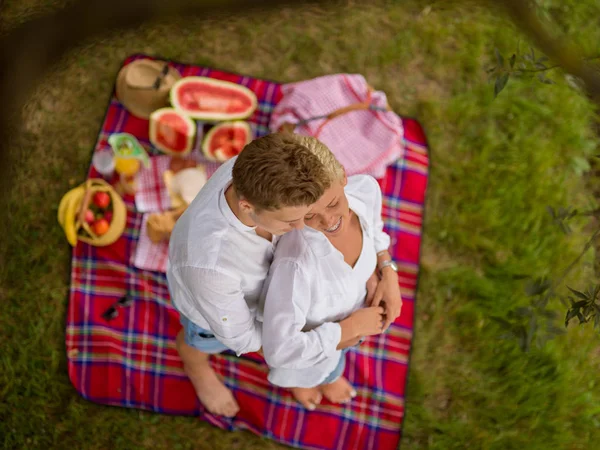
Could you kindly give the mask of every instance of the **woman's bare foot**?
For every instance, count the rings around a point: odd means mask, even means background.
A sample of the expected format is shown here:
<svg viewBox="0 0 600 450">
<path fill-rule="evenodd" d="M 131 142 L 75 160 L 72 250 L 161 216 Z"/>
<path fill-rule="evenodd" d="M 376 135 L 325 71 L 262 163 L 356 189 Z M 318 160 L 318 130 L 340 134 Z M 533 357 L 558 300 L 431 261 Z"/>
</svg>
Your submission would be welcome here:
<svg viewBox="0 0 600 450">
<path fill-rule="evenodd" d="M 314 387 L 312 388 L 291 388 L 290 390 L 296 400 L 309 410 L 314 410 L 318 404 L 322 401 L 322 395 L 318 387 Z"/>
<path fill-rule="evenodd" d="M 322 393 L 330 402 L 335 403 L 346 403 L 356 396 L 357 394 L 350 383 L 342 376 L 332 383 L 319 386 Z"/>
<path fill-rule="evenodd" d="M 184 370 L 194 386 L 195 391 L 200 401 L 210 413 L 228 417 L 232 417 L 236 415 L 240 408 L 232 393 L 218 377 L 210 365 L 209 359 L 209 355 L 198 350 L 186 344 L 182 330 L 178 335 L 176 342 L 178 351 L 184 363 Z"/>
</svg>

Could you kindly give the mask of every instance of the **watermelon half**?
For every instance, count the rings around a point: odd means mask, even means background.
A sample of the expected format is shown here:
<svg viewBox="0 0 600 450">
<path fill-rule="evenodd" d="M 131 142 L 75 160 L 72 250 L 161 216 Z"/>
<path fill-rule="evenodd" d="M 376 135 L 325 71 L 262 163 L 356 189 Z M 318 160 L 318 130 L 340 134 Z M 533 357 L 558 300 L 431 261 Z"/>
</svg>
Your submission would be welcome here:
<svg viewBox="0 0 600 450">
<path fill-rule="evenodd" d="M 150 117 L 150 122 L 149 139 L 154 146 L 165 153 L 176 156 L 183 156 L 189 153 L 193 148 L 196 131 L 196 126 L 194 121 L 179 111 L 172 108 L 162 108 L 153 112 Z"/>
<path fill-rule="evenodd" d="M 216 125 L 211 128 L 206 135 L 203 141 L 202 148 L 204 154 L 208 160 L 223 162 L 239 154 L 252 139 L 252 132 L 248 123 L 244 121 L 232 121 L 230 122 L 224 122 Z"/>
<path fill-rule="evenodd" d="M 256 95 L 246 87 L 233 83 L 205 77 L 183 77 L 172 86 L 170 93 L 171 104 L 176 109 L 195 119 L 211 122 L 228 121 L 247 118 L 256 110 L 257 104 Z"/>
</svg>

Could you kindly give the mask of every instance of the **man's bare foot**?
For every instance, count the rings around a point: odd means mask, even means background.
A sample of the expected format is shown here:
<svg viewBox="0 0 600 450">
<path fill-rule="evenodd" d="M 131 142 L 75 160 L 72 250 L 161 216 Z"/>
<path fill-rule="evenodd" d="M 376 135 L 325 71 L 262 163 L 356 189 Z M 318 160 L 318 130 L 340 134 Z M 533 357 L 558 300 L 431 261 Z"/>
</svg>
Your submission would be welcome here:
<svg viewBox="0 0 600 450">
<path fill-rule="evenodd" d="M 290 390 L 297 401 L 303 405 L 307 409 L 313 411 L 316 407 L 320 403 L 322 399 L 322 395 L 318 387 L 314 387 L 312 388 L 291 388 Z"/>
<path fill-rule="evenodd" d="M 335 403 L 347 403 L 358 394 L 356 392 L 346 378 L 341 377 L 332 383 L 319 386 L 322 393 L 330 402 Z"/>
<path fill-rule="evenodd" d="M 228 417 L 232 417 L 236 415 L 240 408 L 232 393 L 217 376 L 213 369 L 208 364 L 207 367 L 200 368 L 196 368 L 192 371 L 185 370 L 190 379 L 201 402 L 210 413 Z M 185 365 L 183 369 L 188 369 Z"/>
<path fill-rule="evenodd" d="M 235 416 L 239 410 L 239 406 L 232 393 L 222 382 L 212 368 L 209 361 L 209 355 L 200 351 L 195 348 L 190 346 L 185 343 L 184 330 L 182 329 L 178 334 L 176 340 L 177 349 L 184 364 L 184 370 L 191 381 L 198 397 L 201 402 L 210 413 L 230 417 Z"/>
</svg>

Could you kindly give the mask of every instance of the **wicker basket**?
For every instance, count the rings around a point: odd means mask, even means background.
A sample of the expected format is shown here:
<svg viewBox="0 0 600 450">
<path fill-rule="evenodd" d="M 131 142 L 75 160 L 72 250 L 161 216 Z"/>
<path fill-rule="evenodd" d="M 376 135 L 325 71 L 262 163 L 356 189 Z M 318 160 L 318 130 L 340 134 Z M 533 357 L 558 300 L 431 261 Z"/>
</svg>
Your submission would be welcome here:
<svg viewBox="0 0 600 450">
<path fill-rule="evenodd" d="M 102 179 L 92 178 L 73 189 L 63 196 L 59 209 L 58 220 L 71 244 L 75 245 L 78 240 L 96 246 L 108 246 L 118 240 L 125 230 L 127 214 L 127 209 L 121 197 L 112 186 Z M 112 207 L 112 218 L 109 229 L 103 235 L 97 235 L 85 219 L 85 215 L 93 196 L 96 192 L 105 192 L 110 195 Z M 85 230 L 87 236 L 82 234 L 80 230 Z"/>
</svg>

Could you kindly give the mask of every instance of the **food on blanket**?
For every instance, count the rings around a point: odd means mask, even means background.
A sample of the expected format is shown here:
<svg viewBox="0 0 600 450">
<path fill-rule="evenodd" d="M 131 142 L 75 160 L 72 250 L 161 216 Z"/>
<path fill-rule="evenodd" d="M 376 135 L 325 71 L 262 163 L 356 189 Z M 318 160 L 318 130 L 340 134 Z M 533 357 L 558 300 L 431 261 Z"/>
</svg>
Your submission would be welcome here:
<svg viewBox="0 0 600 450">
<path fill-rule="evenodd" d="M 85 222 L 89 224 L 92 224 L 96 219 L 96 218 L 93 211 L 89 209 L 87 209 L 85 213 Z"/>
<path fill-rule="evenodd" d="M 243 121 L 233 121 L 218 124 L 212 127 L 206 135 L 203 141 L 202 149 L 208 160 L 223 162 L 239 154 L 243 149 L 252 139 L 252 132 L 248 123 Z"/>
<path fill-rule="evenodd" d="M 115 155 L 115 169 L 119 174 L 119 189 L 121 193 L 128 194 L 134 194 L 137 188 L 136 175 L 140 168 L 142 162 L 146 168 L 150 168 L 150 161 L 147 153 L 144 148 L 133 135 L 126 133 L 117 133 L 111 135 L 108 140 L 112 148 Z"/>
<path fill-rule="evenodd" d="M 139 142 L 136 137 L 128 133 L 115 133 L 108 138 L 108 142 L 113 150 L 115 157 L 115 169 L 121 174 L 131 175 L 135 173 L 139 170 L 140 162 L 142 162 L 146 168 L 150 168 L 150 162 L 149 157 L 145 149 Z"/>
<path fill-rule="evenodd" d="M 181 216 L 187 207 L 187 204 L 174 210 L 158 213 L 150 214 L 146 224 L 148 236 L 152 242 L 156 244 L 169 239 L 172 231 L 178 218 Z"/>
<path fill-rule="evenodd" d="M 186 155 L 192 150 L 196 133 L 196 125 L 190 118 L 183 113 L 172 108 L 161 108 L 150 115 L 150 124 L 149 139 L 154 146 L 163 152 L 168 154 L 180 156 Z"/>
<path fill-rule="evenodd" d="M 197 166 L 198 164 L 196 160 L 192 159 L 173 157 L 169 163 L 169 170 L 173 172 L 174 174 L 178 172 L 187 168 L 192 168 Z"/>
<path fill-rule="evenodd" d="M 168 170 L 163 173 L 163 180 L 169 194 L 171 201 L 172 208 L 177 208 L 184 205 L 189 205 L 193 200 L 201 189 L 206 184 L 207 178 L 206 172 L 203 165 L 185 168 L 176 172 Z"/>
<path fill-rule="evenodd" d="M 109 206 L 110 202 L 110 195 L 105 192 L 96 192 L 93 196 L 92 200 L 95 205 L 99 208 L 101 209 L 105 209 Z"/>
<path fill-rule="evenodd" d="M 107 233 L 110 227 L 110 223 L 104 218 L 101 218 L 93 223 L 92 228 L 93 232 L 98 236 L 101 236 Z"/>
<path fill-rule="evenodd" d="M 140 161 L 135 159 L 125 158 L 115 158 L 116 163 L 115 164 L 115 168 L 117 172 L 121 175 L 129 175 L 127 176 L 135 175 L 139 171 L 140 167 Z"/>
<path fill-rule="evenodd" d="M 209 122 L 242 119 L 249 117 L 255 110 L 257 106 L 257 99 L 255 94 L 247 88 L 235 83 L 204 77 L 184 77 L 172 86 L 170 96 L 173 107 L 183 112 L 192 118 Z"/>
<path fill-rule="evenodd" d="M 67 192 L 61 200 L 58 210 L 58 221 L 64 231 L 70 245 L 75 246 L 78 240 L 97 246 L 105 246 L 114 243 L 121 235 L 125 228 L 127 213 L 125 205 L 122 199 L 112 187 L 102 179 L 90 179 Z M 93 197 L 98 193 L 107 194 L 111 209 L 102 211 L 103 217 L 97 218 L 93 217 L 90 225 L 86 219 L 90 219 L 89 211 L 93 215 L 98 206 L 94 204 Z"/>
</svg>

